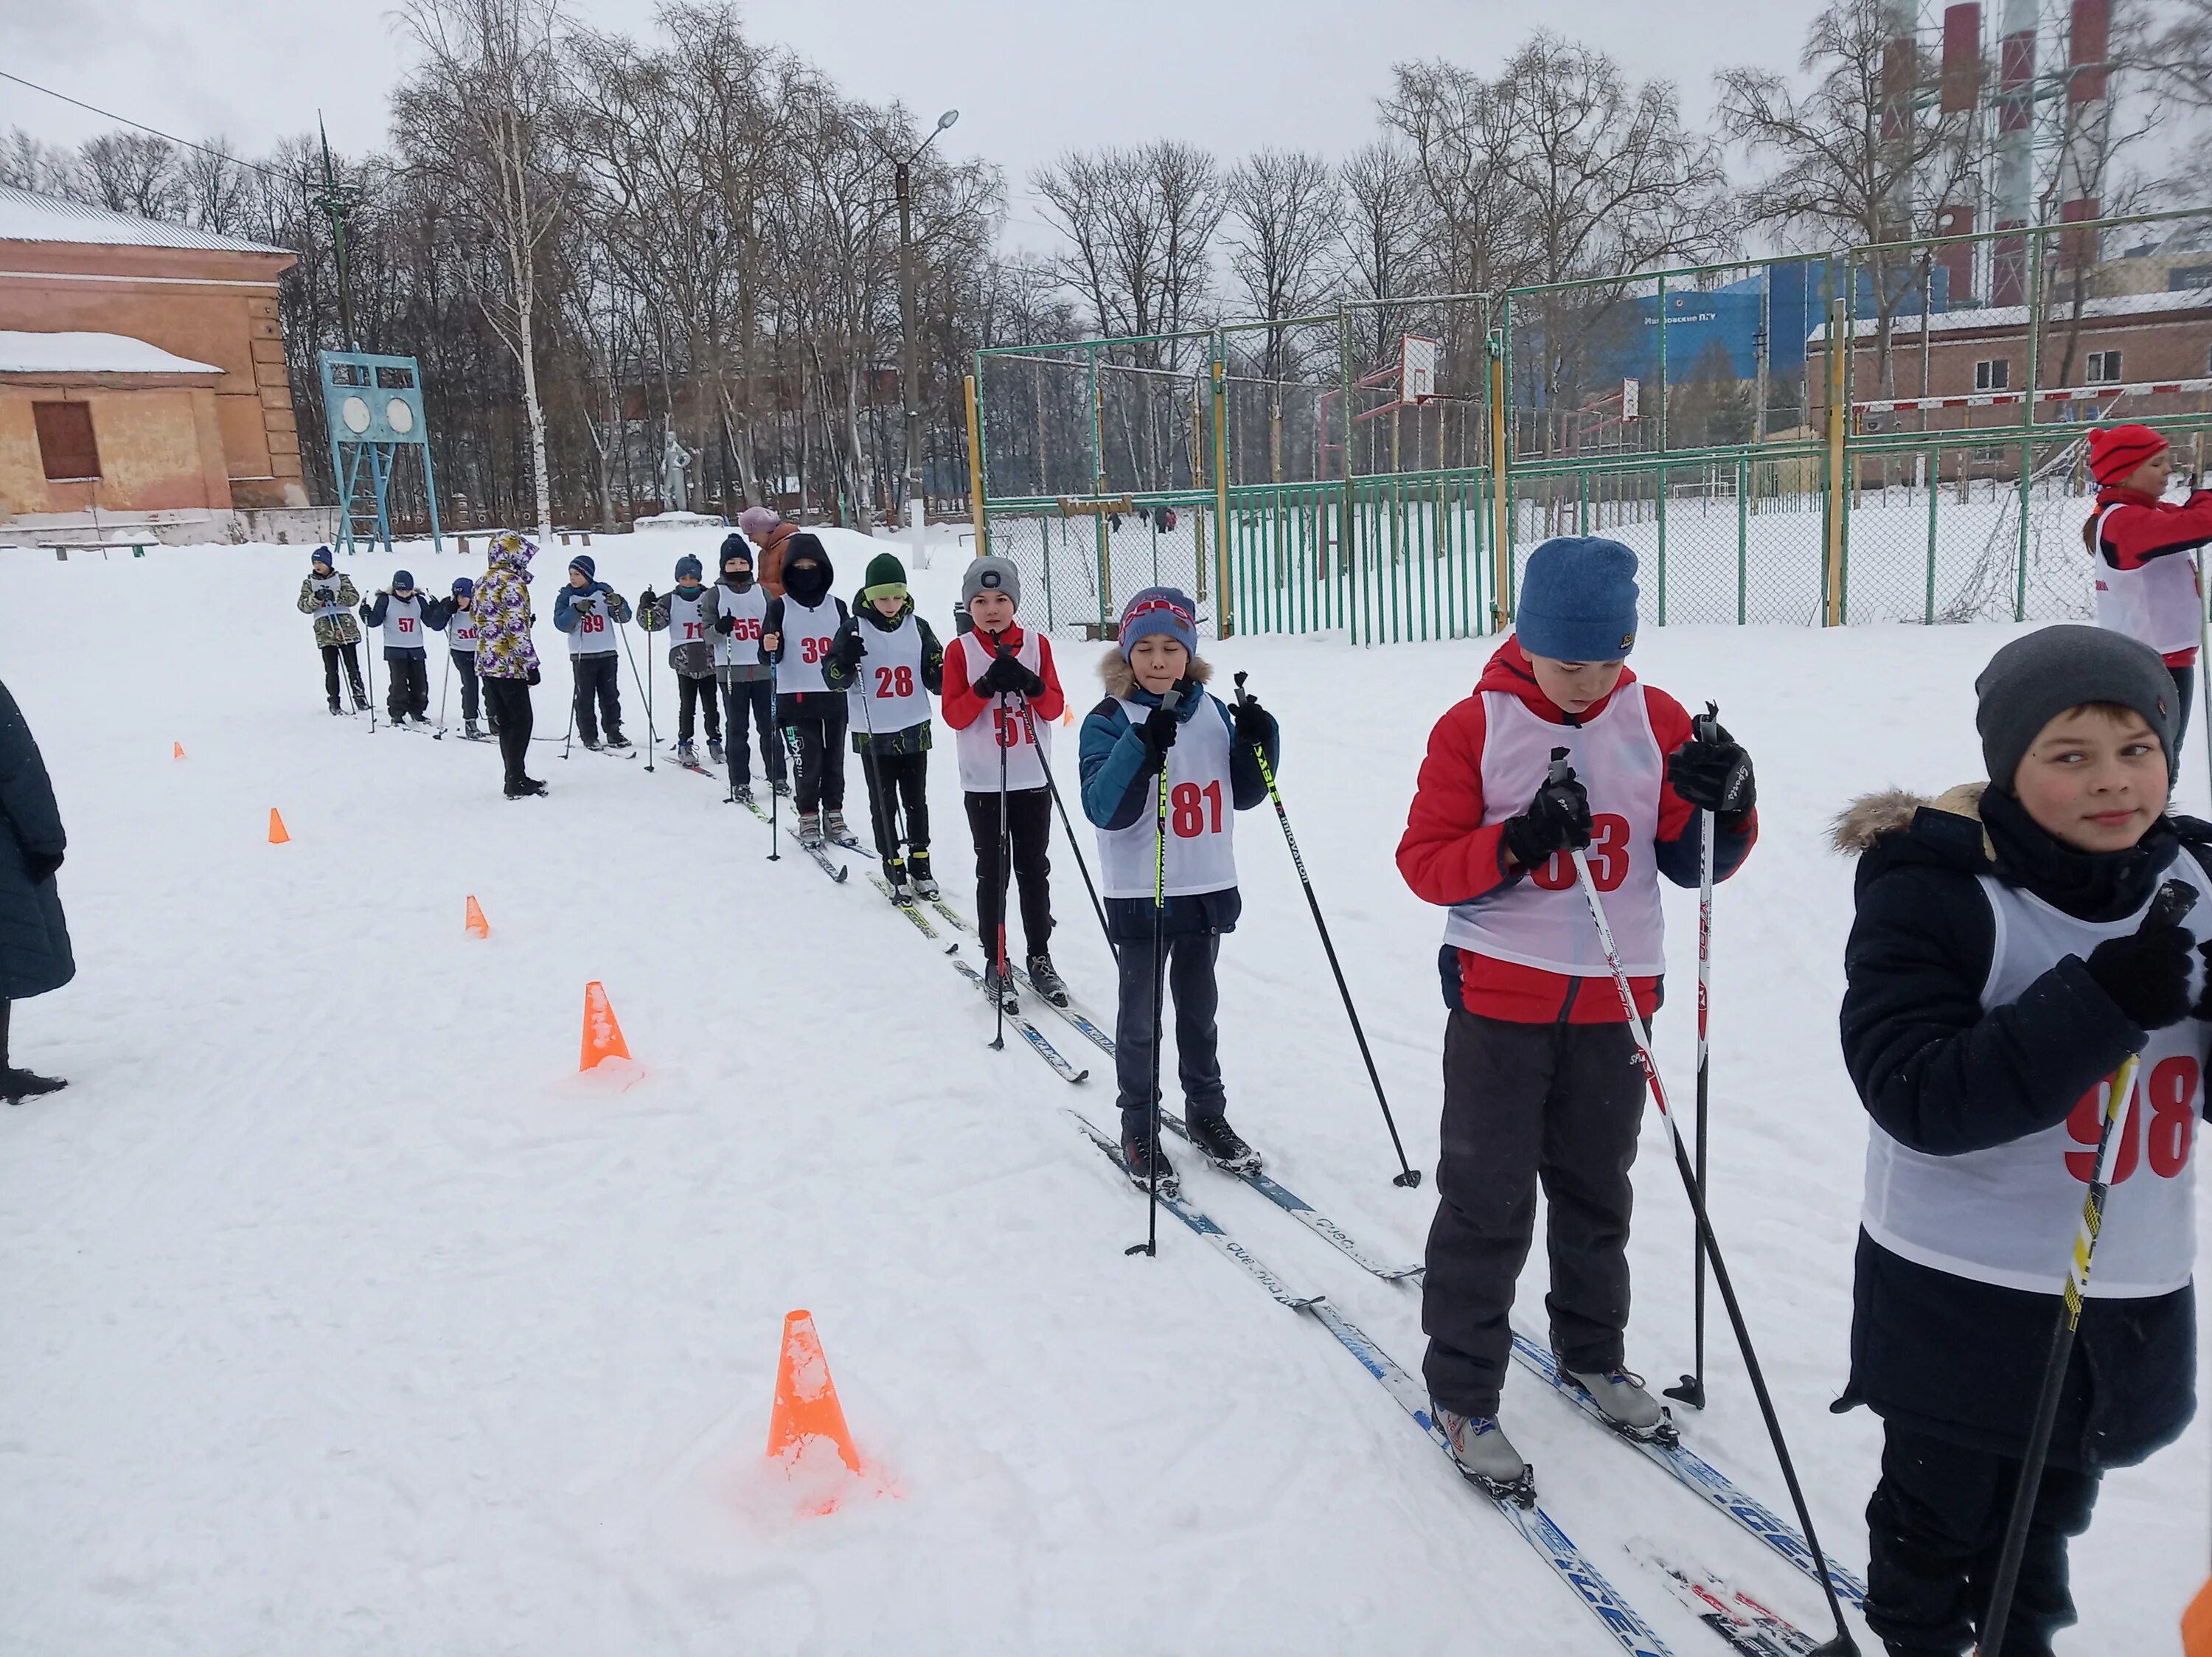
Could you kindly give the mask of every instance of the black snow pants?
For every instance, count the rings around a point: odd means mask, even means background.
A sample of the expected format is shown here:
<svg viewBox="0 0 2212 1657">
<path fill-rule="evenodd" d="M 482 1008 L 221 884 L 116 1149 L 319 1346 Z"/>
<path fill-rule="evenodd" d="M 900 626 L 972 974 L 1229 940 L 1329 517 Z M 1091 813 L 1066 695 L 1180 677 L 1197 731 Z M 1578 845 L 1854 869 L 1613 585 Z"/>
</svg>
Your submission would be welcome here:
<svg viewBox="0 0 2212 1657">
<path fill-rule="evenodd" d="M 847 721 L 842 698 L 823 695 L 821 708 L 804 710 L 786 708 L 781 716 L 796 743 L 796 777 L 793 791 L 798 808 L 802 813 L 826 810 L 842 812 L 845 795 L 844 751 Z"/>
<path fill-rule="evenodd" d="M 1867 1509 L 1871 1548 L 1866 1618 L 1892 1657 L 1950 1657 L 1973 1646 L 1988 1611 L 2003 1535 L 2024 1465 L 2016 1457 L 1966 1447 L 1886 1422 L 1881 1477 Z M 2046 1466 L 2037 1495 L 2002 1652 L 1989 1657 L 2051 1657 L 2052 1634 L 2076 1621 L 2069 1584 L 2068 1542 L 2087 1527 L 2100 1486 L 2097 1474 Z"/>
<path fill-rule="evenodd" d="M 873 838 L 879 854 L 887 861 L 900 854 L 902 832 L 905 851 L 927 856 L 931 840 L 927 789 L 927 751 L 890 755 L 864 749 L 860 758 L 869 794 Z"/>
<path fill-rule="evenodd" d="M 1430 1339 L 1423 1371 L 1436 1404 L 1462 1415 L 1495 1416 L 1511 1351 L 1510 1308 L 1531 1243 L 1539 1181 L 1547 1199 L 1551 1291 L 1547 1300 L 1551 1345 L 1566 1368 L 1587 1373 L 1620 1366 L 1631 1297 L 1626 1247 L 1644 1083 L 1626 1024 L 1509 1023 L 1455 1009 L 1449 1013 L 1443 1051 L 1444 1094 L 1436 1181 L 1439 1202 L 1426 1246 L 1422 1325 Z"/>
<path fill-rule="evenodd" d="M 507 783 L 512 784 L 523 780 L 526 774 L 526 760 L 534 723 L 530 684 L 525 679 L 485 676 L 481 683 L 492 727 L 497 734 Z"/>
<path fill-rule="evenodd" d="M 387 712 L 395 723 L 406 717 L 427 718 L 428 698 L 426 655 L 419 651 L 404 655 L 387 651 L 386 657 L 388 675 Z"/>
<path fill-rule="evenodd" d="M 462 714 L 465 721 L 475 721 L 482 716 L 475 652 L 457 650 L 449 653 L 450 664 L 459 682 Z"/>
<path fill-rule="evenodd" d="M 342 645 L 325 645 L 320 647 L 326 696 L 333 704 L 339 699 L 339 662 L 343 655 L 348 685 L 354 706 L 357 709 L 368 704 L 356 643 L 349 643 Z"/>
<path fill-rule="evenodd" d="M 603 721 L 605 739 L 611 742 L 623 740 L 619 685 L 619 657 L 612 652 L 573 655 L 574 722 L 578 736 L 588 745 L 599 741 Z"/>
<path fill-rule="evenodd" d="M 787 758 L 781 734 L 773 722 L 773 682 L 765 678 L 749 680 L 724 679 L 721 688 L 726 704 L 727 743 L 726 751 L 732 787 L 750 786 L 750 733 L 758 731 L 764 772 L 771 783 L 784 781 L 787 774 Z"/>
<path fill-rule="evenodd" d="M 1050 792 L 1046 788 L 1008 791 L 1006 795 L 1008 836 L 1012 844 L 1012 876 L 1018 884 L 1025 952 L 1032 956 L 1047 953 L 1054 925 L 1050 903 L 1048 847 L 1051 825 Z M 975 849 L 978 935 L 985 958 L 994 962 L 1006 907 L 1007 873 L 1000 867 L 1000 793 L 968 791 L 963 799 Z"/>
<path fill-rule="evenodd" d="M 720 740 L 721 722 L 717 681 L 713 677 L 696 678 L 678 673 L 679 701 L 678 740 L 689 743 L 693 738 L 696 716 L 702 712 L 708 740 Z"/>
</svg>

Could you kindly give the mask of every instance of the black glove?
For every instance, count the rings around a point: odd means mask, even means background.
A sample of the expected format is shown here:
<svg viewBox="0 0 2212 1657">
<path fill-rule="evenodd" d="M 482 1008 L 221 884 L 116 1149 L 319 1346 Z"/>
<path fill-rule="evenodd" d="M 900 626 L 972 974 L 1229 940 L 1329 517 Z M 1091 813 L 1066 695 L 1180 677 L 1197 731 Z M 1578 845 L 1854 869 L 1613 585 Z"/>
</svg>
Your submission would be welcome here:
<svg viewBox="0 0 2212 1657">
<path fill-rule="evenodd" d="M 1559 850 L 1587 849 L 1592 836 L 1591 813 L 1586 791 L 1571 767 L 1559 779 L 1548 779 L 1540 789 L 1523 813 L 1507 819 L 1502 826 L 1504 844 L 1520 867 L 1529 871 L 1540 867 Z"/>
<path fill-rule="evenodd" d="M 833 662 L 842 671 L 848 673 L 854 670 L 866 653 L 866 643 L 855 627 L 839 640 L 833 652 Z"/>
<path fill-rule="evenodd" d="M 1708 716 L 1693 721 L 1693 736 L 1668 761 L 1668 777 L 1680 797 L 1693 807 L 1739 820 L 1753 807 L 1756 798 L 1755 777 L 1749 756 L 1717 722 Z"/>
<path fill-rule="evenodd" d="M 726 637 L 733 631 L 736 621 L 736 616 L 726 613 L 717 615 L 714 624 L 716 632 Z"/>
<path fill-rule="evenodd" d="M 1181 723 L 1176 714 L 1164 706 L 1153 710 L 1139 729 L 1146 749 L 1148 768 L 1156 771 L 1164 764 L 1168 751 L 1175 745 Z"/>
<path fill-rule="evenodd" d="M 1261 746 L 1274 729 L 1274 721 L 1256 699 L 1248 695 L 1237 701 L 1233 706 L 1233 722 L 1236 739 L 1240 745 L 1248 747 Z"/>
<path fill-rule="evenodd" d="M 526 677 L 526 685 L 533 687 L 538 686 L 541 682 L 542 676 L 538 668 L 533 667 L 528 672 Z"/>
<path fill-rule="evenodd" d="M 2193 935 L 2182 924 L 2152 925 L 2147 922 L 2142 930 L 2103 941 L 2090 952 L 2085 964 L 2089 973 L 2129 1019 L 2148 1032 L 2177 1023 L 2191 1011 L 2188 984 Z"/>
<path fill-rule="evenodd" d="M 52 854 L 26 851 L 25 864 L 33 886 L 40 885 L 52 879 L 64 860 L 64 854 L 58 852 Z"/>
<path fill-rule="evenodd" d="M 640 610 L 649 611 L 653 607 L 657 601 L 658 595 L 649 585 L 641 594 L 637 606 Z"/>
<path fill-rule="evenodd" d="M 1013 655 L 1000 655 L 975 682 L 975 690 L 985 695 L 1019 694 L 1032 698 L 1042 692 L 1044 686 L 1041 677 L 1028 668 Z"/>
</svg>

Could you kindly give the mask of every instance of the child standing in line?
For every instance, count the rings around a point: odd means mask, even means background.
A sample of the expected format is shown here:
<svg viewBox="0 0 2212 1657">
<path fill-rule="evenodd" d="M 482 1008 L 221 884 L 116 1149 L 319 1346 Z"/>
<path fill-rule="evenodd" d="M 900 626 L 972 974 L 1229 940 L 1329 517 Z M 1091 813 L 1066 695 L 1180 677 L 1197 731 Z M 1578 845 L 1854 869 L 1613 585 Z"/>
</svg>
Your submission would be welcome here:
<svg viewBox="0 0 2212 1657">
<path fill-rule="evenodd" d="M 1120 620 L 1117 642 L 1100 665 L 1108 695 L 1085 720 L 1080 740 L 1084 812 L 1097 830 L 1108 925 L 1120 967 L 1115 1054 L 1125 1166 L 1135 1182 L 1176 1191 L 1178 1176 L 1157 1144 L 1152 1072 L 1164 1001 L 1172 998 L 1176 1027 L 1178 1074 L 1192 1143 L 1215 1165 L 1231 1172 L 1257 1172 L 1261 1159 L 1229 1125 L 1217 1035 L 1218 942 L 1242 916 L 1234 852 L 1234 815 L 1268 799 L 1255 746 L 1277 766 L 1280 742 L 1275 720 L 1249 697 L 1234 711 L 1205 689 L 1212 667 L 1197 655 L 1194 605 L 1180 589 L 1152 587 L 1131 596 Z M 1163 779 L 1166 791 L 1164 832 L 1160 819 Z"/>
<path fill-rule="evenodd" d="M 1526 1489 L 1528 1469 L 1497 1421 L 1513 1334 L 1509 1318 L 1531 1240 L 1539 1181 L 1548 1200 L 1550 1342 L 1563 1370 L 1622 1431 L 1648 1437 L 1663 1421 L 1659 1406 L 1623 1364 L 1631 1288 L 1626 1249 L 1644 1085 L 1629 1027 L 1570 854 L 1585 850 L 1642 1018 L 1656 1009 L 1664 954 L 1659 877 L 1688 886 L 1701 880 L 1701 810 L 1717 813 L 1716 878 L 1735 873 L 1757 835 L 1750 759 L 1717 726 L 1701 741 L 1680 704 L 1625 668 L 1639 624 L 1635 553 L 1604 538 L 1557 538 L 1529 556 L 1513 634 L 1492 656 L 1474 694 L 1448 711 L 1432 730 L 1396 862 L 1415 895 L 1450 910 L 1439 962 L 1448 1014 L 1436 1215 L 1427 1244 L 1424 1288 L 1425 1375 L 1455 1459 L 1470 1477 L 1500 1494 Z M 1552 754 L 1564 747 L 1571 765 L 1554 777 Z"/>
<path fill-rule="evenodd" d="M 459 576 L 452 582 L 451 595 L 445 608 L 450 664 L 459 681 L 465 735 L 473 740 L 483 735 L 477 724 L 482 706 L 476 660 L 480 634 L 477 618 L 473 612 L 474 583 L 471 577 Z M 496 733 L 495 719 L 491 728 Z"/>
<path fill-rule="evenodd" d="M 2155 650 L 2100 628 L 2058 624 L 2006 643 L 1977 680 L 1977 723 L 1988 778 L 1929 801 L 1897 791 L 1859 800 L 1837 822 L 1838 848 L 1859 856 L 1840 1024 L 1844 1059 L 1870 1119 L 1847 1387 L 1836 1409 L 1866 1404 L 1883 1420 L 1881 1474 L 1869 1506 L 1868 1623 L 1897 1657 L 1978 1646 L 2049 1359 L 2098 1142 L 2107 1080 L 2131 1053 L 2141 1060 L 2047 1456 L 2036 1492 L 2003 1651 L 2050 1653 L 2054 1631 L 2073 1623 L 2068 1540 L 2087 1529 L 2104 1471 L 2139 1463 L 2179 1435 L 2194 1411 L 2193 1158 L 2212 1024 L 2200 961 L 2212 947 L 2208 825 L 2166 815 L 2178 703 Z M 2181 924 L 2151 924 L 2153 895 L 2172 880 L 2199 894 Z"/>
<path fill-rule="evenodd" d="M 596 577 L 595 560 L 589 555 L 579 555 L 568 565 L 568 583 L 556 596 L 555 619 L 556 629 L 568 636 L 574 675 L 574 710 L 578 733 L 587 749 L 599 749 L 602 722 L 607 748 L 623 753 L 632 749 L 621 728 L 618 643 L 613 629 L 631 620 L 632 611 L 626 599 Z"/>
<path fill-rule="evenodd" d="M 2212 491 L 2192 488 L 2185 502 L 2169 503 L 2162 498 L 2171 477 L 2172 458 L 2166 438 L 2146 425 L 2127 424 L 2089 434 L 2090 464 L 2099 487 L 2095 511 L 2084 527 L 2084 540 L 2096 564 L 2097 624 L 2126 635 L 2157 651 L 2174 679 L 2179 698 L 2170 752 L 2176 771 L 2194 698 L 2203 603 L 2193 553 L 2212 540 Z"/>
<path fill-rule="evenodd" d="M 944 652 L 928 624 L 919 617 L 907 588 L 905 570 L 895 554 L 881 553 L 870 560 L 856 608 L 836 635 L 825 677 L 830 688 L 847 691 L 850 734 L 868 788 L 874 837 L 894 904 L 939 895 L 930 865 L 927 770 L 932 729 L 928 697 L 942 690 Z"/>
<path fill-rule="evenodd" d="M 1020 591 L 1018 570 L 1010 560 L 990 555 L 970 560 L 963 575 L 961 602 L 973 626 L 946 647 L 941 710 L 954 729 L 966 811 L 975 850 L 979 935 L 989 957 L 985 973 L 988 991 L 1010 1011 L 1018 1011 L 1018 990 L 1006 970 L 1006 911 L 1009 877 L 1018 882 L 1029 975 L 1042 996 L 1066 1006 L 1068 994 L 1048 950 L 1054 927 L 1049 886 L 1050 793 L 1048 775 L 1053 728 L 1066 704 L 1048 639 L 1016 623 Z M 1011 857 L 1002 861 L 1002 829 L 1011 847 Z"/>
<path fill-rule="evenodd" d="M 774 665 L 776 719 L 796 748 L 799 835 L 803 844 L 817 849 L 825 838 L 844 846 L 854 844 L 842 810 L 844 798 L 842 751 L 848 700 L 829 687 L 824 671 L 839 630 L 848 618 L 845 604 L 830 593 L 835 571 L 818 538 L 803 531 L 790 536 L 782 566 L 783 595 L 769 599 L 763 617 L 763 655 Z"/>
<path fill-rule="evenodd" d="M 325 684 L 330 712 L 335 716 L 342 713 L 338 673 L 343 657 L 353 711 L 358 713 L 368 706 L 356 649 L 362 634 L 351 612 L 361 599 L 349 575 L 340 575 L 333 569 L 330 548 L 318 545 L 311 555 L 311 575 L 302 582 L 297 608 L 313 618 L 315 639 L 323 660 Z"/>
<path fill-rule="evenodd" d="M 639 623 L 645 631 L 667 631 L 672 636 L 668 659 L 678 679 L 679 698 L 677 758 L 680 764 L 696 766 L 699 764 L 693 741 L 696 715 L 702 708 L 712 761 L 719 765 L 723 759 L 720 714 L 702 564 L 697 556 L 684 554 L 675 564 L 676 588 L 668 594 L 658 596 L 649 586 L 639 600 Z"/>
<path fill-rule="evenodd" d="M 387 712 L 393 725 L 410 720 L 417 725 L 428 725 L 427 631 L 443 628 L 446 613 L 438 601 L 418 592 L 409 570 L 395 570 L 390 588 L 380 588 L 373 600 L 362 604 L 362 615 L 369 626 L 383 629 L 384 658 L 388 668 Z"/>
<path fill-rule="evenodd" d="M 732 532 L 724 541 L 720 552 L 720 578 L 707 593 L 704 612 L 714 637 L 714 667 L 726 706 L 731 798 L 738 803 L 751 804 L 750 734 L 757 730 L 765 773 L 776 793 L 787 795 L 787 758 L 773 716 L 774 667 L 763 657 L 761 646 L 769 596 L 754 577 L 752 548 L 743 534 Z"/>
</svg>

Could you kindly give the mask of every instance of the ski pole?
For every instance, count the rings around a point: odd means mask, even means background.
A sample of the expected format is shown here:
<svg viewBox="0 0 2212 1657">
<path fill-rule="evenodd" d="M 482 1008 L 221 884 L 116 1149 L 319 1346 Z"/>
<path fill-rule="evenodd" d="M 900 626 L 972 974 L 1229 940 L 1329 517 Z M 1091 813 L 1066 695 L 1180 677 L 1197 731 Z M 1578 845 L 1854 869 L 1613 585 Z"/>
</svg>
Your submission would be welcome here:
<svg viewBox="0 0 2212 1657">
<path fill-rule="evenodd" d="M 1008 797 L 1008 734 L 1006 694 L 1000 692 L 994 710 L 995 734 L 999 749 L 999 821 L 995 881 L 998 890 L 998 922 L 995 941 L 997 984 L 994 995 L 997 1021 L 991 1048 L 1002 1051 L 1006 998 L 1010 981 L 1007 953 L 1007 907 L 1012 892 L 1011 837 Z"/>
<path fill-rule="evenodd" d="M 1027 739 L 1036 752 L 1046 775 L 1053 802 L 1106 939 L 1110 954 L 1119 956 L 1100 898 L 1080 849 L 1080 845 L 1058 789 L 1055 776 L 1037 740 L 1032 710 L 1027 697 L 1022 698 L 1021 708 Z"/>
<path fill-rule="evenodd" d="M 1141 1252 L 1150 1257 L 1157 1256 L 1157 1221 L 1159 1197 L 1159 1142 L 1162 1112 L 1161 1081 L 1165 970 L 1164 947 L 1164 917 L 1168 789 L 1168 754 L 1163 752 L 1156 775 L 1156 854 L 1154 909 L 1152 941 L 1152 1048 L 1150 1068 L 1148 1142 L 1149 1150 L 1148 1233 L 1146 1242 L 1126 1248 L 1125 1255 Z M 1176 687 L 1172 686 L 1162 696 L 1161 708 L 1172 716 L 1181 698 Z"/>
<path fill-rule="evenodd" d="M 871 791 L 872 825 L 877 838 L 879 860 L 887 862 L 904 844 L 903 828 L 896 798 L 885 795 L 879 761 L 875 752 L 872 709 L 865 668 L 860 668 L 860 681 L 857 688 L 848 691 L 848 699 L 860 704 L 865 740 L 861 745 L 861 754 Z M 851 620 L 856 631 L 860 622 L 857 614 Z M 889 840 L 889 848 L 881 843 Z"/>
<path fill-rule="evenodd" d="M 2040 1481 L 2044 1471 L 2103 1219 L 2103 1210 L 2124 1136 L 2114 1130 L 2130 1110 L 2141 1054 L 2130 1053 L 2109 1079 L 2092 1179 L 2069 1258 L 2067 1276 L 2020 1478 L 2013 1501 L 1978 1652 L 2001 1654 Z M 2195 905 L 2196 891 L 2178 880 L 2161 886 L 2142 924 L 2142 931 L 2178 925 Z"/>
<path fill-rule="evenodd" d="M 781 795 L 770 777 L 771 812 L 770 819 L 771 843 L 768 861 L 780 861 L 780 800 Z M 788 746 L 780 720 L 780 691 L 771 677 L 770 691 L 771 727 L 780 742 L 783 742 L 787 753 Z M 763 771 L 767 771 L 767 759 L 769 751 L 767 734 L 763 733 L 762 744 Z"/>
<path fill-rule="evenodd" d="M 569 758 L 574 725 L 579 688 L 575 682 L 575 661 L 572 653 L 572 689 L 568 720 L 562 740 L 562 752 L 561 757 L 565 761 Z"/>
<path fill-rule="evenodd" d="M 1704 810 L 1701 814 L 1701 864 L 1697 1004 L 1697 1063 L 1694 1134 L 1694 1171 L 1700 1195 L 1706 1191 L 1708 1175 L 1709 1041 L 1709 977 L 1716 854 L 1717 813 Z M 1704 1253 L 1693 1235 L 1693 1370 L 1662 1394 L 1701 1411 L 1705 1405 L 1705 1367 L 1706 1308 L 1706 1276 Z M 1709 701 L 1706 714 L 1692 720 L 1692 740 L 1717 741 L 1717 705 Z"/>
<path fill-rule="evenodd" d="M 641 695 L 645 703 L 648 722 L 648 758 L 646 771 L 649 772 L 654 769 L 653 760 L 657 738 L 653 723 L 651 680 L 640 674 L 631 645 L 627 624 L 619 629 L 625 655 L 632 668 L 634 682 L 640 684 Z M 648 644 L 648 668 L 651 665 L 650 648 Z"/>
<path fill-rule="evenodd" d="M 365 668 L 368 694 L 367 708 L 369 730 L 372 734 L 377 727 L 374 714 L 375 693 L 374 670 L 374 649 L 365 631 L 362 641 L 362 655 Z"/>
<path fill-rule="evenodd" d="M 1393 1178 L 1394 1185 L 1408 1189 L 1419 1188 L 1422 1173 L 1410 1167 L 1372 1055 L 1352 1000 L 1272 770 L 1260 743 L 1250 746 L 1275 809 L 1307 901 L 1396 1154 L 1401 1161 L 1401 1173 Z M 1246 700 L 1244 686 L 1248 675 L 1241 671 L 1234 676 L 1236 698 L 1240 707 Z"/>
<path fill-rule="evenodd" d="M 1816 1648 L 1808 1657 L 1849 1657 L 1858 1650 L 1844 1618 L 1841 1604 L 1746 1321 L 1713 1232 L 1705 1199 L 1680 1128 L 1669 1107 L 1649 1039 L 1583 849 L 1571 850 L 1577 880 L 1595 924 L 1653 1101 L 1668 1129 L 1675 1162 L 1692 1207 L 1698 1238 L 1729 1319 L 1781 1471 L 1834 1622 L 1836 1638 Z M 1569 775 L 1566 748 L 1554 748 L 1549 777 L 1555 782 Z"/>
<path fill-rule="evenodd" d="M 447 712 L 452 672 L 452 653 L 449 649 L 445 669 L 442 675 L 440 702 L 441 714 L 437 730 L 434 734 L 434 740 L 441 740 L 447 731 Z"/>
</svg>

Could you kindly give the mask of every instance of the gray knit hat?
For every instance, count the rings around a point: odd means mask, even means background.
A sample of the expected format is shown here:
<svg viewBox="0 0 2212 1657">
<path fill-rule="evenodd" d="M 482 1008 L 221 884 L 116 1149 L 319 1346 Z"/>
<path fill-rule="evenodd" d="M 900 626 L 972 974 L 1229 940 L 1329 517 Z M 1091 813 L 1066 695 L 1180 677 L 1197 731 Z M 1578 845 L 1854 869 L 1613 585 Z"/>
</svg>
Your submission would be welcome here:
<svg viewBox="0 0 2212 1657">
<path fill-rule="evenodd" d="M 994 555 L 971 558 L 964 571 L 961 588 L 961 601 L 963 608 L 981 592 L 1001 592 L 1018 607 L 1020 598 L 1020 579 L 1018 568 L 1010 559 Z"/>
<path fill-rule="evenodd" d="M 2156 733 L 2166 754 L 2169 778 L 2172 775 L 2178 701 L 2175 683 L 2156 651 L 2120 633 L 2092 625 L 2068 624 L 2047 627 L 2008 643 L 1997 651 L 1976 680 L 1977 723 L 1990 783 L 2010 794 L 2021 760 L 2046 723 L 2071 709 L 2091 704 L 2111 704 L 2136 710 Z"/>
</svg>

